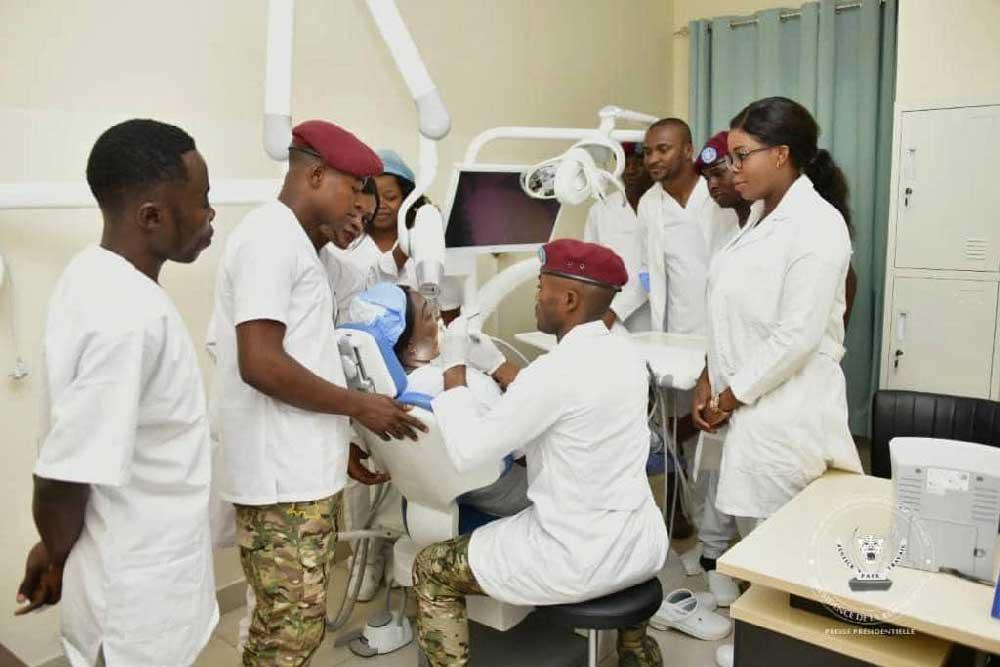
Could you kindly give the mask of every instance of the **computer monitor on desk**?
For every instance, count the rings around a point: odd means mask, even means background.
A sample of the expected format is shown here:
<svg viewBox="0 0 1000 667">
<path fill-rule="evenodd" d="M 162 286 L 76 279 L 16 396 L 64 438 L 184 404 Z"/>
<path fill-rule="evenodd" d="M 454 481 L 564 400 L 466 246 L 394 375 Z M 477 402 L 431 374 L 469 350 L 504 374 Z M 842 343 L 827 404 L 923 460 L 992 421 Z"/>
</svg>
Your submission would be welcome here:
<svg viewBox="0 0 1000 667">
<path fill-rule="evenodd" d="M 449 253 L 473 254 L 533 251 L 551 239 L 559 217 L 561 206 L 555 199 L 544 200 L 532 198 L 522 190 L 520 182 L 521 174 L 527 167 L 523 165 L 499 164 L 461 164 L 456 167 L 445 211 L 446 228 L 445 243 Z"/>
</svg>

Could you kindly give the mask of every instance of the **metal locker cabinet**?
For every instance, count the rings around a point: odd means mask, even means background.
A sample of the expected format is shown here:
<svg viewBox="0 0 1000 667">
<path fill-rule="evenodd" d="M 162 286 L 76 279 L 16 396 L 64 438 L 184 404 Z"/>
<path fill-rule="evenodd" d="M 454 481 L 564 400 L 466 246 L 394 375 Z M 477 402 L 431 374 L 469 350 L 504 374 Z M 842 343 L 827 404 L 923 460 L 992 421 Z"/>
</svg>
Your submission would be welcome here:
<svg viewBox="0 0 1000 667">
<path fill-rule="evenodd" d="M 996 282 L 905 277 L 897 276 L 894 283 L 889 339 L 884 348 L 888 357 L 888 373 L 883 384 L 888 388 L 941 393 L 984 398 L 990 398 L 997 318 L 998 286 Z"/>
<path fill-rule="evenodd" d="M 898 268 L 992 271 L 1000 270 L 1000 182 L 991 166 L 995 157 L 1000 154 L 1000 106 L 977 106 L 973 107 L 911 111 L 901 113 L 901 139 L 898 151 L 899 180 L 896 192 L 896 250 L 893 265 Z"/>
</svg>

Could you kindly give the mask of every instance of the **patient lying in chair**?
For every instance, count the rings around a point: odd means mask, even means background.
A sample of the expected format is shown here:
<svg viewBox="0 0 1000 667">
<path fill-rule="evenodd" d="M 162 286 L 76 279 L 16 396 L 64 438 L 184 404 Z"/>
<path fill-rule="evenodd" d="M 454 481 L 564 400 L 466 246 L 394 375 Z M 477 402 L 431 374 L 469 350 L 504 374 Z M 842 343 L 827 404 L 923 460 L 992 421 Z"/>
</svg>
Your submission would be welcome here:
<svg viewBox="0 0 1000 667">
<path fill-rule="evenodd" d="M 437 309 L 415 290 L 387 283 L 381 283 L 356 296 L 349 309 L 349 321 L 375 326 L 386 340 L 395 341 L 393 348 L 408 377 L 407 392 L 421 394 L 433 398 L 443 392 L 443 372 L 436 362 L 439 355 L 438 338 L 440 328 Z M 495 482 L 485 487 L 468 492 L 459 497 L 458 502 L 495 517 L 513 516 L 528 506 L 526 467 L 510 457 L 504 461 L 504 471 Z M 481 405 L 486 408 L 500 399 L 502 391 L 516 373 L 516 369 L 494 347 L 496 362 L 487 364 L 490 374 L 471 368 L 466 372 L 470 390 Z"/>
</svg>

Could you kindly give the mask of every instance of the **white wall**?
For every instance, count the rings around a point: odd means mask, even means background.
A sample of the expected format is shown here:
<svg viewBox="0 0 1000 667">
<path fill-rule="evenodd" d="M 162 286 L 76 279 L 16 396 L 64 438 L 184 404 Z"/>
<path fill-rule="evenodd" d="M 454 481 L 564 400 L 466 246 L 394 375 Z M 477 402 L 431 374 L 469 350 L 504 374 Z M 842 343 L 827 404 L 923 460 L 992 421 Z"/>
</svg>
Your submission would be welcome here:
<svg viewBox="0 0 1000 667">
<path fill-rule="evenodd" d="M 948 104 L 958 102 L 999 102 L 1000 98 L 1000 42 L 995 31 L 1000 24 L 1000 0 L 963 0 L 959 2 L 942 3 L 931 0 L 901 0 L 898 19 L 897 104 Z"/>
<path fill-rule="evenodd" d="M 87 153 L 100 131 L 128 117 L 147 116 L 180 124 L 195 137 L 214 178 L 268 178 L 279 174 L 260 149 L 266 6 L 264 0 L 218 0 L 130 1 L 11 0 L 0 4 L 0 51 L 4 58 L 0 90 L 0 181 L 82 179 Z M 452 165 L 473 135 L 488 127 L 511 124 L 594 125 L 596 108 L 608 102 L 664 115 L 671 107 L 671 0 L 630 0 L 628 15 L 617 0 L 399 0 L 402 11 L 452 113 L 454 130 L 441 147 L 442 174 L 431 194 L 440 201 Z M 4 377 L 15 356 L 5 331 L 12 315 L 5 290 L 0 297 L 0 427 L 5 460 L 0 477 L 5 518 L 0 536 L 0 589 L 12 604 L 24 557 L 36 534 L 30 517 L 31 469 L 36 452 L 38 346 L 48 297 L 60 271 L 72 255 L 99 236 L 98 211 L 0 211 L 0 247 L 14 271 L 17 328 L 26 362 L 36 374 L 17 384 Z M 360 0 L 298 0 L 293 111 L 297 120 L 319 117 L 338 121 L 375 146 L 394 146 L 407 158 L 416 157 L 414 107 Z M 197 340 L 201 340 L 210 313 L 215 265 L 226 236 L 246 209 L 220 209 L 215 243 L 193 267 L 167 266 L 162 280 Z M 0 612 L 0 641 L 31 665 L 57 654 L 56 613 L 53 609 L 21 620 Z M 529 288 L 503 310 L 503 332 L 531 329 Z M 484 158 L 532 160 L 546 155 L 516 144 L 486 152 Z M 231 551 L 216 563 L 221 584 L 240 575 Z M 579 219 L 562 231 L 577 234 Z"/>
</svg>

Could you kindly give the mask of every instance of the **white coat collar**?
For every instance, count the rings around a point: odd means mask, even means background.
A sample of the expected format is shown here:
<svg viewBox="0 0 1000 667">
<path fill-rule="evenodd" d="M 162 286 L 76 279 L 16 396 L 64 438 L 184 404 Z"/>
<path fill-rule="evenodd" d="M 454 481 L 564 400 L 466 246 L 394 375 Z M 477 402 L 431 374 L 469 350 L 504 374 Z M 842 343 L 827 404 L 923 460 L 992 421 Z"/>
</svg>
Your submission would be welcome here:
<svg viewBox="0 0 1000 667">
<path fill-rule="evenodd" d="M 734 248 L 766 238 L 776 229 L 775 222 L 790 218 L 813 198 L 817 196 L 811 179 L 803 173 L 791 185 L 777 206 L 765 220 L 760 219 L 763 214 L 764 206 L 763 200 L 757 200 L 751 206 L 751 212 L 745 227 L 732 243 Z"/>
<path fill-rule="evenodd" d="M 675 207 L 687 212 L 695 210 L 701 206 L 709 196 L 707 182 L 704 177 L 699 176 L 695 186 L 689 196 L 685 207 L 681 207 L 678 201 L 663 188 L 661 182 L 656 182 L 653 187 L 657 193 L 661 206 L 668 206 Z"/>
<path fill-rule="evenodd" d="M 577 325 L 566 334 L 558 343 L 557 348 L 561 348 L 574 341 L 595 338 L 606 335 L 610 335 L 610 331 L 601 319 L 583 324 Z"/>
</svg>

